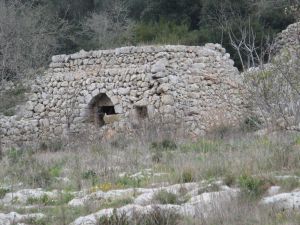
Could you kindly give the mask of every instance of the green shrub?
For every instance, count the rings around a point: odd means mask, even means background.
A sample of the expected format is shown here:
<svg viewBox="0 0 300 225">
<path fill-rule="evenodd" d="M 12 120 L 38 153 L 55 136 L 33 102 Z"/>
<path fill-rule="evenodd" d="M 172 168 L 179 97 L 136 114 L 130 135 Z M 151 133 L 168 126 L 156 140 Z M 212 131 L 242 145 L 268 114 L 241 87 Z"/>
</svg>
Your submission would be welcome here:
<svg viewBox="0 0 300 225">
<path fill-rule="evenodd" d="M 97 223 L 97 225 L 178 225 L 181 219 L 181 218 L 177 213 L 170 211 L 162 210 L 158 208 L 154 208 L 150 213 L 143 215 L 134 214 L 130 219 L 125 213 L 119 214 L 118 214 L 115 209 L 112 216 L 109 216 L 101 217 Z"/>
<path fill-rule="evenodd" d="M 118 179 L 117 178 L 116 184 L 117 186 L 124 187 L 141 187 L 144 182 L 147 182 L 147 179 L 145 178 L 132 178 L 128 176 L 123 176 L 125 177 L 122 177 Z"/>
<path fill-rule="evenodd" d="M 9 192 L 9 189 L 4 188 L 0 188 L 0 199 L 2 199 L 6 194 L 7 193 Z"/>
<path fill-rule="evenodd" d="M 151 159 L 153 163 L 157 163 L 161 162 L 162 158 L 163 158 L 163 154 L 162 151 L 156 150 L 152 153 L 152 158 Z"/>
<path fill-rule="evenodd" d="M 160 203 L 161 204 L 177 204 L 178 202 L 178 198 L 176 194 L 162 190 L 162 191 L 157 192 L 154 197 L 154 199 Z"/>
<path fill-rule="evenodd" d="M 68 192 L 62 192 L 59 197 L 58 199 L 53 199 L 49 198 L 49 196 L 45 194 L 42 197 L 38 198 L 28 198 L 27 200 L 27 204 L 32 205 L 37 204 L 46 206 L 53 205 L 62 205 L 67 203 L 73 199 L 74 197 L 74 195 Z"/>
<path fill-rule="evenodd" d="M 44 194 L 46 195 L 41 196 L 43 197 L 37 198 L 31 198 L 33 197 L 28 198 L 26 203 L 30 205 L 38 204 L 46 206 L 48 205 L 52 205 L 54 204 L 54 200 L 50 199 L 48 195 Z"/>
<path fill-rule="evenodd" d="M 163 139 L 165 140 L 159 142 L 155 142 L 151 143 L 151 144 L 150 148 L 156 150 L 175 150 L 177 147 L 176 143 L 174 141 L 166 139 Z"/>
<path fill-rule="evenodd" d="M 41 218 L 42 219 L 32 218 L 28 218 L 30 219 L 26 219 L 24 222 L 24 223 L 32 225 L 46 225 L 48 224 L 46 220 L 47 219 Z"/>
<path fill-rule="evenodd" d="M 58 205 L 65 204 L 71 201 L 74 197 L 75 196 L 71 193 L 67 192 L 62 192 L 60 195 L 59 200 L 57 200 L 56 204 Z"/>
<path fill-rule="evenodd" d="M 192 45 L 197 43 L 198 37 L 198 31 L 190 31 L 188 25 L 185 23 L 178 24 L 172 21 L 168 21 L 161 18 L 159 22 L 141 23 L 137 23 L 133 30 L 133 37 L 135 43 L 143 43 L 166 44 L 179 44 Z"/>
<path fill-rule="evenodd" d="M 261 126 L 264 123 L 256 116 L 250 116 L 246 118 L 243 122 L 240 127 L 243 131 L 249 132 L 259 130 Z"/>
<path fill-rule="evenodd" d="M 184 169 L 181 174 L 180 177 L 180 178 L 179 182 L 186 183 L 190 183 L 195 181 L 195 177 L 194 172 L 192 169 L 188 168 L 186 169 Z"/>
<path fill-rule="evenodd" d="M 62 171 L 62 167 L 58 165 L 54 166 L 49 169 L 49 172 L 52 177 L 59 177 Z"/>
<path fill-rule="evenodd" d="M 244 193 L 251 197 L 257 198 L 263 194 L 266 191 L 267 187 L 268 189 L 266 180 L 255 177 L 250 175 L 244 174 L 239 177 L 238 180 L 239 185 L 243 192 Z"/>
<path fill-rule="evenodd" d="M 130 219 L 129 219 L 125 213 L 120 214 L 122 215 L 117 214 L 116 210 L 114 210 L 113 213 L 113 215 L 109 217 L 101 217 L 98 222 L 97 225 L 131 225 Z"/>
<path fill-rule="evenodd" d="M 19 162 L 19 161 L 22 157 L 24 154 L 24 150 L 20 149 L 12 148 L 11 149 L 7 151 L 7 155 L 8 159 L 11 164 L 15 164 Z"/>
<path fill-rule="evenodd" d="M 135 225 L 177 225 L 180 223 L 181 219 L 180 215 L 175 212 L 171 210 L 162 210 L 159 208 L 154 208 L 150 214 L 140 216 L 137 224 Z"/>
<path fill-rule="evenodd" d="M 34 162 L 35 165 L 33 166 L 34 168 L 34 173 L 30 174 L 29 175 L 27 178 L 29 184 L 35 186 L 33 187 L 38 187 L 49 188 L 49 187 L 52 183 L 54 181 L 53 177 L 50 173 L 49 168 L 46 167 L 38 162 Z"/>
<path fill-rule="evenodd" d="M 82 174 L 83 179 L 90 180 L 92 183 L 92 185 L 96 185 L 98 182 L 98 178 L 96 172 L 92 170 L 89 170 L 85 172 Z"/>
</svg>

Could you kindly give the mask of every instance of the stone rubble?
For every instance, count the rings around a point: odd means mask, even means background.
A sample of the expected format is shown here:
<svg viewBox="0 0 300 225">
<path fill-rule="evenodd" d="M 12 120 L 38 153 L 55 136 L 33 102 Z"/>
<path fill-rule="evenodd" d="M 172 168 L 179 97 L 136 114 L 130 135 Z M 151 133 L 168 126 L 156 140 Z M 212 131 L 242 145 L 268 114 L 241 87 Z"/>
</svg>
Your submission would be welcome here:
<svg viewBox="0 0 300 225">
<path fill-rule="evenodd" d="M 44 191 L 43 189 L 39 188 L 37 189 L 24 189 L 14 192 L 6 193 L 4 197 L 1 199 L 0 200 L 0 204 L 9 205 L 13 204 L 11 203 L 23 204 L 23 205 L 27 203 L 28 199 L 39 199 L 43 197 L 43 196 L 47 196 L 50 199 L 54 199 L 58 198 L 59 194 L 59 192 L 55 190 L 51 191 Z"/>
<path fill-rule="evenodd" d="M 19 225 L 23 224 L 24 221 L 32 219 L 41 219 L 45 217 L 44 214 L 39 213 L 31 214 L 22 215 L 15 212 L 11 212 L 7 214 L 0 213 L 0 225 L 14 225 L 19 224 Z"/>
<path fill-rule="evenodd" d="M 299 190 L 295 190 L 289 193 L 285 193 L 275 194 L 276 195 L 266 197 L 261 200 L 261 203 L 266 205 L 270 205 L 273 207 L 283 210 L 293 209 L 294 210 L 300 210 L 300 190 L 298 189 Z"/>
<path fill-rule="evenodd" d="M 179 187 L 188 189 L 194 188 L 193 190 L 197 189 L 196 182 L 192 184 L 182 185 L 175 185 L 159 189 L 155 189 L 150 192 L 147 192 L 141 195 L 144 198 L 137 197 L 132 205 L 131 204 L 115 209 L 117 214 L 121 215 L 125 214 L 126 216 L 130 217 L 135 214 L 142 215 L 151 213 L 155 209 L 164 210 L 162 211 L 178 213 L 179 215 L 186 216 L 195 217 L 200 215 L 203 216 L 207 216 L 217 207 L 221 207 L 225 204 L 229 204 L 231 200 L 237 197 L 239 190 L 230 188 L 226 186 L 221 186 L 221 191 L 205 193 L 191 197 L 187 202 L 181 205 L 177 205 L 167 204 L 164 205 L 160 204 L 152 204 L 154 195 L 153 193 L 157 193 L 157 191 L 164 190 L 168 192 L 178 193 Z M 92 225 L 97 224 L 97 222 L 101 217 L 108 216 L 112 216 L 114 209 L 110 208 L 108 209 L 104 209 L 92 214 L 76 219 L 71 225 Z M 147 198 L 145 201 L 145 194 L 147 194 Z"/>
</svg>

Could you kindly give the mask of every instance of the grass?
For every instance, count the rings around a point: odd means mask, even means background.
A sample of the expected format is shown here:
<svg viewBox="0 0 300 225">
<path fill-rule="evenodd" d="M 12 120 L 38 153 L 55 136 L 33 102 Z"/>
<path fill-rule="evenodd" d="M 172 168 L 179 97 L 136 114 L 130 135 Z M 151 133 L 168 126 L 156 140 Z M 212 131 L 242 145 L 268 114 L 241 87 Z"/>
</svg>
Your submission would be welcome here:
<svg viewBox="0 0 300 225">
<path fill-rule="evenodd" d="M 57 189 L 63 194 L 57 200 L 51 200 L 47 196 L 37 199 L 29 199 L 27 204 L 37 204 L 41 207 L 35 212 L 42 212 L 46 214 L 45 224 L 67 224 L 80 216 L 95 212 L 103 207 L 117 208 L 132 202 L 132 195 L 127 198 L 104 202 L 99 205 L 93 205 L 71 209 L 66 204 L 73 196 L 68 194 L 64 194 L 83 189 L 108 191 L 114 189 L 160 186 L 167 182 L 168 184 L 198 182 L 204 180 L 223 180 L 225 184 L 242 189 L 244 199 L 229 206 L 233 211 L 232 215 L 228 212 L 215 212 L 215 218 L 180 218 L 175 224 L 196 224 L 207 225 L 216 224 L 233 225 L 238 224 L 234 219 L 246 214 L 240 224 L 277 225 L 281 221 L 286 221 L 293 225 L 298 225 L 295 218 L 299 218 L 298 214 L 274 212 L 259 208 L 255 203 L 265 192 L 270 185 L 280 185 L 283 191 L 289 191 L 300 187 L 298 179 L 274 180 L 275 175 L 293 175 L 300 174 L 300 166 L 299 135 L 292 133 L 282 133 L 259 137 L 252 134 L 235 135 L 231 137 L 213 137 L 201 138 L 197 141 L 164 139 L 160 141 L 152 141 L 147 144 L 121 138 L 112 142 L 94 142 L 91 146 L 82 139 L 66 143 L 61 141 L 52 148 L 50 143 L 41 150 L 42 145 L 31 146 L 23 149 L 11 149 L 4 152 L 0 165 L 0 180 L 5 181 L 5 185 L 13 186 L 18 183 L 23 182 L 22 188 L 38 188 L 42 187 L 48 190 Z M 162 204 L 174 204 L 184 202 L 184 197 L 175 195 L 171 193 L 159 192 L 155 199 Z M 162 173 L 166 175 L 159 177 L 150 175 L 143 177 L 131 177 L 130 175 L 149 169 L 156 173 Z M 199 194 L 209 191 L 218 191 L 217 187 L 213 185 L 204 190 L 199 190 Z M 0 198 L 4 196 L 7 190 L 0 189 Z M 68 177 L 70 182 L 64 182 L 58 178 Z M 153 154 L 158 154 L 157 159 L 153 159 Z M 119 177 L 122 172 L 125 176 Z"/>
<path fill-rule="evenodd" d="M 0 188 L 0 199 L 2 199 L 6 194 L 7 193 L 9 192 L 9 189 L 5 188 Z"/>
<path fill-rule="evenodd" d="M 121 214 L 121 215 L 118 214 L 114 211 L 112 216 L 100 218 L 97 224 L 98 225 L 179 225 L 181 218 L 179 215 L 174 212 L 166 210 L 162 210 L 157 208 L 154 208 L 149 214 L 143 215 L 137 215 L 137 214 L 130 217 L 125 214 Z"/>
<path fill-rule="evenodd" d="M 177 204 L 179 203 L 178 196 L 176 194 L 162 190 L 162 191 L 157 192 L 154 197 L 155 200 L 160 204 Z"/>
<path fill-rule="evenodd" d="M 51 206 L 67 204 L 68 202 L 74 198 L 74 195 L 68 192 L 62 192 L 58 195 L 60 196 L 56 199 L 52 199 L 47 195 L 46 194 L 39 198 L 28 198 L 27 201 L 27 205 L 36 205 Z"/>
<path fill-rule="evenodd" d="M 264 194 L 271 185 L 272 184 L 268 183 L 266 179 L 261 178 L 246 174 L 242 174 L 238 179 L 238 182 L 239 186 L 244 194 L 252 198 L 256 198 L 257 199 Z"/>
</svg>

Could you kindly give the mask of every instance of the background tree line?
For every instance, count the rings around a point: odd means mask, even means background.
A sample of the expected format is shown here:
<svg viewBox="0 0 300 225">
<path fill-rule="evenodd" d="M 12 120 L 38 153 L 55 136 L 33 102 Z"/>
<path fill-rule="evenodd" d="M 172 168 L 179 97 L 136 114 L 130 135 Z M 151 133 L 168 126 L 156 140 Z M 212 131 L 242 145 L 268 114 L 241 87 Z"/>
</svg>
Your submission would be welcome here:
<svg viewBox="0 0 300 225">
<path fill-rule="evenodd" d="M 54 54 L 71 53 L 82 49 L 86 50 L 112 48 L 125 45 L 154 44 L 174 44 L 201 45 L 208 42 L 220 43 L 230 52 L 238 67 L 242 68 L 249 58 L 245 50 L 238 52 L 233 44 L 244 37 L 243 27 L 251 27 L 251 32 L 255 37 L 254 41 L 258 52 L 262 52 L 266 43 L 273 40 L 275 34 L 279 32 L 296 20 L 290 6 L 297 6 L 300 0 L 0 0 L 0 79 L 12 79 L 25 76 L 32 73 L 48 64 L 50 56 Z"/>
</svg>

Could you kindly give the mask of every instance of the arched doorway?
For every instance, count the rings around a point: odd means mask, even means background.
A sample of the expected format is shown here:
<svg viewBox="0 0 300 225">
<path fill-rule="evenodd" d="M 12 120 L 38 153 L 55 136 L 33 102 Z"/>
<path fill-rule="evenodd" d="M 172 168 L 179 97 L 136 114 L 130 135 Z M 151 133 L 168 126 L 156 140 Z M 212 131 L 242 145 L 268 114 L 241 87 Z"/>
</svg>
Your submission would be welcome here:
<svg viewBox="0 0 300 225">
<path fill-rule="evenodd" d="M 114 106 L 112 102 L 108 96 L 104 93 L 100 93 L 92 99 L 89 105 L 90 117 L 90 122 L 95 124 L 95 125 L 100 127 L 104 125 L 105 125 L 104 116 L 107 115 L 112 115 L 116 114 Z"/>
</svg>

